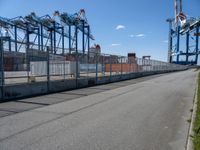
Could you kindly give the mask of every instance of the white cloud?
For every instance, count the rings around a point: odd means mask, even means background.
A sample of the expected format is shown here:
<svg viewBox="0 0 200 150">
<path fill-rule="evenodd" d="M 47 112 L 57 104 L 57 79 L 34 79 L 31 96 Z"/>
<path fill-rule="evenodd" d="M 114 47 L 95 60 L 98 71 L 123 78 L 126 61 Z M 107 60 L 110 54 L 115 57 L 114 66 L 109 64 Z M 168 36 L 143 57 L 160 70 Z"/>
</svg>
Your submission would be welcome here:
<svg viewBox="0 0 200 150">
<path fill-rule="evenodd" d="M 143 34 L 139 34 L 135 35 L 132 34 L 128 36 L 132 38 L 135 37 L 143 37 L 147 35 Z"/>
<path fill-rule="evenodd" d="M 144 34 L 137 34 L 136 37 L 144 37 L 146 35 Z"/>
<path fill-rule="evenodd" d="M 120 46 L 122 44 L 118 44 L 114 43 L 116 44 L 112 44 L 109 46 L 113 47 Z"/>
<path fill-rule="evenodd" d="M 162 42 L 167 43 L 168 43 L 168 40 L 165 40 Z"/>
<path fill-rule="evenodd" d="M 118 25 L 116 28 L 116 30 L 124 29 L 127 28 L 123 25 Z"/>
</svg>

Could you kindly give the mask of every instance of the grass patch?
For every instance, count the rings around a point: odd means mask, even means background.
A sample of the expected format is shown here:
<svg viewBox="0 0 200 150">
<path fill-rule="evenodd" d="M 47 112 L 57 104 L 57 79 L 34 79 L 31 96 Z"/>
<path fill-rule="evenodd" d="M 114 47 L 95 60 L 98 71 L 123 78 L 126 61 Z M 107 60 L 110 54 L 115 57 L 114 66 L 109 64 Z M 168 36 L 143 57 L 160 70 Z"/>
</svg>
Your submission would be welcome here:
<svg viewBox="0 0 200 150">
<path fill-rule="evenodd" d="M 198 91 L 197 96 L 197 109 L 196 116 L 194 124 L 194 130 L 193 128 L 194 132 L 193 140 L 194 150 L 200 150 L 200 74 L 199 72 L 198 79 L 198 89 L 197 93 Z"/>
</svg>

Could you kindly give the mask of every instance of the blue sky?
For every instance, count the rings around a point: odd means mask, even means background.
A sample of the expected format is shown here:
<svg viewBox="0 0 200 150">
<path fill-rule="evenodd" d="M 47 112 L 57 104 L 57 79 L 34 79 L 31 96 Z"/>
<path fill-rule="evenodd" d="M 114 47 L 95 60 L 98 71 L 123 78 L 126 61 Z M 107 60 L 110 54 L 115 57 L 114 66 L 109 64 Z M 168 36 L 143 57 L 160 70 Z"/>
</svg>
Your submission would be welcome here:
<svg viewBox="0 0 200 150">
<path fill-rule="evenodd" d="M 73 13 L 78 12 L 82 8 L 86 9 L 86 14 L 89 22 L 91 26 L 93 35 L 95 36 L 95 42 L 101 45 L 103 53 L 125 55 L 129 52 L 136 52 L 137 56 L 140 57 L 144 55 L 151 55 L 153 59 L 163 60 L 166 61 L 167 59 L 167 47 L 168 45 L 166 41 L 168 38 L 168 25 L 165 20 L 170 17 L 174 17 L 174 11 L 173 0 L 0 0 L 0 16 L 12 18 L 16 16 L 24 16 L 34 11 L 39 15 L 52 14 L 56 10 L 63 12 Z M 187 15 L 196 17 L 200 15 L 199 8 L 200 10 L 200 0 L 183 0 L 183 11 L 187 13 Z"/>
</svg>

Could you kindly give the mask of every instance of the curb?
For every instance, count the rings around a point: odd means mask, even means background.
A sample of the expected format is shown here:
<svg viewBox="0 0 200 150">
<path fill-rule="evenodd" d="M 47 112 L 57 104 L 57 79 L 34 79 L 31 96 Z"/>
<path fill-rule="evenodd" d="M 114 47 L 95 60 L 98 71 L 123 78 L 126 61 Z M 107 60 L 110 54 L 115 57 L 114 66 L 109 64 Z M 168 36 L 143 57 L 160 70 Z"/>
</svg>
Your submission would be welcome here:
<svg viewBox="0 0 200 150">
<path fill-rule="evenodd" d="M 189 129 L 188 137 L 186 145 L 186 150 L 193 150 L 193 137 L 192 139 L 191 135 L 194 135 L 193 126 L 194 128 L 194 123 L 196 116 L 197 106 L 197 102 L 198 98 L 197 100 L 198 87 L 199 73 L 198 74 L 197 81 L 194 100 L 193 110 L 191 118 L 191 123 Z"/>
</svg>

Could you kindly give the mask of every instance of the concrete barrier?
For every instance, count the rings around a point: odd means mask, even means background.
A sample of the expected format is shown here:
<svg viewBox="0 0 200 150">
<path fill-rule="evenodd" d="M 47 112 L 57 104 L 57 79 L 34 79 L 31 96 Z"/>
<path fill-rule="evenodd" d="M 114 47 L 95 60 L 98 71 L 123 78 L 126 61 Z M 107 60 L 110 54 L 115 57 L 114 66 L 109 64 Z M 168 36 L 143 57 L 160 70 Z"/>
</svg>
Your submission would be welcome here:
<svg viewBox="0 0 200 150">
<path fill-rule="evenodd" d="M 16 99 L 18 98 L 29 97 L 31 96 L 44 94 L 48 93 L 47 86 L 47 82 L 40 82 L 36 83 L 32 83 L 22 84 L 16 85 L 4 86 L 4 100 Z"/>
<path fill-rule="evenodd" d="M 115 82 L 141 77 L 164 73 L 173 72 L 178 70 L 166 70 L 164 71 L 157 71 L 141 72 L 126 74 L 121 74 L 96 78 L 97 77 L 74 79 L 62 80 L 46 82 L 36 82 L 23 84 L 13 85 L 5 85 L 4 88 L 4 92 L 3 94 L 1 89 L 0 91 L 0 95 L 1 101 L 15 99 L 30 97 L 38 95 L 40 95 L 52 93 L 64 91 L 91 86 Z"/>
<path fill-rule="evenodd" d="M 49 90 L 48 93 L 53 93 L 62 91 L 66 90 L 75 89 L 76 87 L 76 80 L 74 79 L 70 79 L 72 80 L 67 80 L 55 81 L 51 81 L 49 84 L 49 88 L 48 86 Z"/>
</svg>

